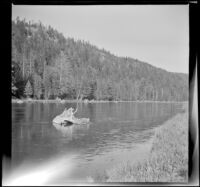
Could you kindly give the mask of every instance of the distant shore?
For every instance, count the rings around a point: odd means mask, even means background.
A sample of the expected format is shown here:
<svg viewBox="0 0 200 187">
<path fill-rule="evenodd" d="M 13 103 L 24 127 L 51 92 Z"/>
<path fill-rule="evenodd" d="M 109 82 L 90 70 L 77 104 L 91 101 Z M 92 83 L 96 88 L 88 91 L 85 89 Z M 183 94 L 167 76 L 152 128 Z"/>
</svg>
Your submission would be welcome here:
<svg viewBox="0 0 200 187">
<path fill-rule="evenodd" d="M 128 102 L 145 103 L 153 103 L 151 102 L 160 103 L 186 103 L 189 101 L 156 101 L 148 100 L 128 101 L 116 101 L 100 100 L 78 100 L 79 103 L 87 103 L 85 104 L 90 103 L 113 103 Z M 47 100 L 28 99 L 12 99 L 12 103 L 20 103 L 18 104 L 25 103 L 33 103 L 37 102 L 42 103 L 75 103 L 78 101 L 76 100 L 63 100 L 59 99 Z"/>
<path fill-rule="evenodd" d="M 173 182 L 184 182 L 184 183 L 188 181 L 188 130 L 189 126 L 188 121 L 188 103 L 183 105 L 182 112 L 177 114 L 177 115 L 167 121 L 161 126 L 155 129 L 155 133 L 152 139 L 152 145 L 150 153 L 148 158 L 139 162 L 133 163 L 134 164 L 129 163 L 125 164 L 120 163 L 112 168 L 108 170 L 101 176 L 97 178 L 93 177 L 89 177 L 89 182 Z"/>
</svg>

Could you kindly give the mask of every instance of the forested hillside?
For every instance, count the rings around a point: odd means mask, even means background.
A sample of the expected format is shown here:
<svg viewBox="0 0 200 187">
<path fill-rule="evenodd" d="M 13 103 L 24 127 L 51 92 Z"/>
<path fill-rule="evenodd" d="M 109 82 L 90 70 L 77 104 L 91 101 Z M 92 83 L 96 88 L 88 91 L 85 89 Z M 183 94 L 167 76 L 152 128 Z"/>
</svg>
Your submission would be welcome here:
<svg viewBox="0 0 200 187">
<path fill-rule="evenodd" d="M 125 57 L 118 57 L 105 50 L 96 47 L 84 41 L 76 41 L 72 38 L 66 38 L 60 33 L 51 27 L 46 27 L 41 23 L 32 23 L 18 18 L 12 22 L 12 95 L 19 98 L 29 97 L 37 99 L 53 99 L 58 97 L 64 99 L 75 99 L 80 94 L 82 99 L 109 100 L 126 100 L 130 101 L 140 100 L 179 101 L 188 100 L 188 75 L 180 73 L 171 73 L 159 68 L 154 67 L 149 64 L 140 61 L 136 59 Z"/>
</svg>

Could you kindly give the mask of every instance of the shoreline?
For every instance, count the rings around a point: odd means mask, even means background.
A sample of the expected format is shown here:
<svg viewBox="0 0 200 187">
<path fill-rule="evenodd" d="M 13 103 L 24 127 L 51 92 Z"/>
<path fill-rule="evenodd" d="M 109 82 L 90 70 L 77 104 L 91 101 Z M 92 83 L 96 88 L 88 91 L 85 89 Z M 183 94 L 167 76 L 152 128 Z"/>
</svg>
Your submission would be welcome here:
<svg viewBox="0 0 200 187">
<path fill-rule="evenodd" d="M 152 142 L 148 158 L 135 163 L 134 162 L 130 163 L 120 163 L 116 166 L 114 166 L 104 172 L 101 177 L 90 177 L 90 182 L 173 182 L 181 182 L 183 183 L 188 182 L 188 131 L 189 127 L 188 120 L 188 104 L 183 104 L 183 111 L 179 113 L 170 119 L 165 122 L 160 126 L 155 129 L 154 134 L 151 140 Z"/>
<path fill-rule="evenodd" d="M 125 102 L 129 103 L 131 102 L 134 103 L 188 103 L 188 101 L 151 101 L 147 100 L 139 101 L 115 101 L 99 100 L 79 100 L 78 103 L 82 103 L 86 104 L 91 103 L 127 103 Z M 55 100 L 57 99 L 51 100 L 43 100 L 27 99 L 12 99 L 11 102 L 14 103 L 19 103 L 17 104 L 26 103 L 38 103 L 36 102 L 41 103 L 75 103 L 78 101 L 76 100 Z"/>
</svg>

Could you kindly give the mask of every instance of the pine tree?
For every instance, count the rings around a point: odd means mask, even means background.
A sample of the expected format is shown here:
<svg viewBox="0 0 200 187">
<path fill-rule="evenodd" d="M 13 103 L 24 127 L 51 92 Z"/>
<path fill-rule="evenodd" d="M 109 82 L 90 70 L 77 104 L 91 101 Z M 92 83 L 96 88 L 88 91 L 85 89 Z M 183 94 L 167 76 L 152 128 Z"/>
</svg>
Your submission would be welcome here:
<svg viewBox="0 0 200 187">
<path fill-rule="evenodd" d="M 95 46 L 81 40 L 77 41 L 73 38 L 69 38 L 65 39 L 63 35 L 54 29 L 45 27 L 40 23 L 28 23 L 24 20 L 17 19 L 12 22 L 12 77 L 11 90 L 13 96 L 21 97 L 22 95 L 31 96 L 35 98 L 53 98 L 59 96 L 73 99 L 79 96 L 84 98 L 93 99 L 91 98 L 110 100 L 173 100 L 188 100 L 188 75 L 181 73 L 171 73 L 147 64 L 136 59 L 124 57 L 118 57 L 103 49 L 99 49 Z M 32 86 L 29 81 L 29 90 L 27 84 L 27 77 L 31 77 Z M 24 88 L 24 82 L 27 88 L 27 92 Z M 30 91 L 32 88 L 33 94 Z"/>
<path fill-rule="evenodd" d="M 11 71 L 12 75 L 12 94 L 15 95 L 17 90 L 16 86 L 15 85 L 16 80 L 15 82 L 14 70 L 14 66 L 12 63 L 12 73 Z"/>
<path fill-rule="evenodd" d="M 28 81 L 25 87 L 24 94 L 27 96 L 25 97 L 29 97 L 33 94 L 32 87 L 29 80 Z"/>
</svg>

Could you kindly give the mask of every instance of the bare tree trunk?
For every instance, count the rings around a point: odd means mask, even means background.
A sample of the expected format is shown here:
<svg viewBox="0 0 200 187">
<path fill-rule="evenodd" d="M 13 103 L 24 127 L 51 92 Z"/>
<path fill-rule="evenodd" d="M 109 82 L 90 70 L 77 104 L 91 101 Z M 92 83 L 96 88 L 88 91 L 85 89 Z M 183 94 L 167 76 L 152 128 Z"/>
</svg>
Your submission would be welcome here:
<svg viewBox="0 0 200 187">
<path fill-rule="evenodd" d="M 76 99 L 77 101 L 76 105 L 76 109 L 74 113 L 75 114 L 77 112 L 78 108 L 78 99 L 80 95 L 80 91 L 79 89 L 79 93 Z"/>
<path fill-rule="evenodd" d="M 24 46 L 23 44 L 22 57 L 22 75 L 24 79 Z"/>
<path fill-rule="evenodd" d="M 78 99 L 80 95 L 81 94 L 81 96 L 80 100 L 82 100 L 83 96 L 81 93 L 81 92 L 82 86 L 83 81 L 81 81 L 80 88 L 79 87 L 79 92 L 76 99 L 77 100 L 76 109 L 74 113 L 76 113 L 78 109 Z M 81 80 L 83 80 L 82 77 Z"/>
<path fill-rule="evenodd" d="M 146 102 L 147 98 L 147 93 L 146 88 L 145 86 L 144 93 L 144 99 Z"/>
<path fill-rule="evenodd" d="M 62 61 L 61 59 L 60 70 L 60 84 L 59 82 L 61 88 L 62 76 Z"/>
<path fill-rule="evenodd" d="M 163 89 L 162 87 L 161 97 L 163 100 Z"/>
<path fill-rule="evenodd" d="M 158 93 L 156 89 L 155 94 L 155 98 L 157 102 L 158 99 Z"/>
<path fill-rule="evenodd" d="M 81 94 L 80 101 L 82 101 L 83 95 L 84 94 Z"/>
<path fill-rule="evenodd" d="M 30 51 L 29 62 L 29 66 L 30 64 L 29 70 L 29 72 L 30 70 L 29 75 L 31 75 L 32 68 L 31 70 L 32 67 L 30 66 L 32 66 L 31 59 L 32 61 L 31 57 L 31 53 Z"/>
<path fill-rule="evenodd" d="M 152 90 L 153 95 L 151 96 L 153 97 L 152 100 L 155 100 L 155 92 L 156 91 Z"/>
</svg>

